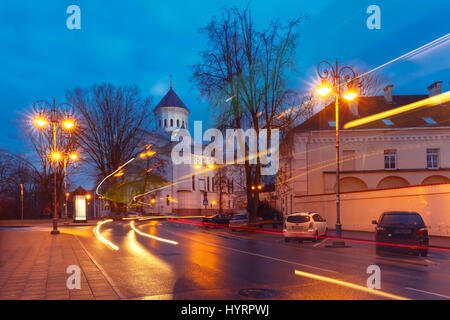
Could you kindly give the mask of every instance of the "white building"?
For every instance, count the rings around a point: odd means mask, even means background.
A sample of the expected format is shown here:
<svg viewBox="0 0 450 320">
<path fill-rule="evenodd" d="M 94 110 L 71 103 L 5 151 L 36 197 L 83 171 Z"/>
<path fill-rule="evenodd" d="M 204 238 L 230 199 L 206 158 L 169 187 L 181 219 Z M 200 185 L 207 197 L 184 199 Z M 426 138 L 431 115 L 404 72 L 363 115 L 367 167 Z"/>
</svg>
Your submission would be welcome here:
<svg viewBox="0 0 450 320">
<path fill-rule="evenodd" d="M 450 198 L 445 190 L 450 189 L 450 103 L 446 102 L 373 122 L 356 128 L 340 130 L 340 182 L 342 223 L 344 229 L 372 231 L 371 220 L 376 219 L 382 211 L 397 210 L 417 211 L 422 215 L 434 234 L 450 235 L 450 217 L 446 211 L 450 206 Z M 317 210 L 330 221 L 330 229 L 336 219 L 335 198 L 336 187 L 335 140 L 335 108 L 333 102 L 295 129 L 281 157 L 277 188 L 277 207 L 286 215 L 296 211 Z M 351 103 L 344 102 L 340 103 L 340 112 L 341 126 L 350 121 L 416 102 L 441 93 L 442 82 L 437 82 L 428 87 L 429 95 L 392 95 L 392 85 L 384 88 L 384 96 L 362 97 Z"/>
<path fill-rule="evenodd" d="M 212 170 L 206 166 L 211 162 L 204 158 L 204 166 L 197 169 L 195 165 L 198 156 L 191 154 L 193 159 L 192 164 L 186 164 L 174 165 L 168 156 L 167 160 L 168 166 L 165 170 L 165 178 L 173 183 L 159 190 L 148 194 L 145 201 L 150 204 L 152 197 L 156 198 L 156 204 L 145 207 L 147 212 L 155 212 L 161 214 L 174 213 L 178 215 L 202 215 L 216 213 L 219 207 L 219 196 L 218 169 L 217 164 Z M 168 92 L 156 106 L 153 111 L 156 119 L 156 132 L 151 134 L 151 140 L 160 139 L 164 142 L 170 141 L 172 132 L 177 129 L 188 129 L 190 111 L 174 91 L 171 84 Z M 228 212 L 238 208 L 242 207 L 241 195 L 246 185 L 242 182 L 243 176 L 237 167 L 233 170 L 226 170 L 225 183 L 222 183 L 222 207 L 224 212 Z"/>
</svg>

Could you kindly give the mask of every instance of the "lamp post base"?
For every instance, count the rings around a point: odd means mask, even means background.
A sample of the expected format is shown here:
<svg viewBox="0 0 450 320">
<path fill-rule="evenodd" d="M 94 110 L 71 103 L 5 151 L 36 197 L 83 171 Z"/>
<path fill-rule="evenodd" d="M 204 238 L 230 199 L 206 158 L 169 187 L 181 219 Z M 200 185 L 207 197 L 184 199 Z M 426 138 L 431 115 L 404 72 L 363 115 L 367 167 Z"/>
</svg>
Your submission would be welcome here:
<svg viewBox="0 0 450 320">
<path fill-rule="evenodd" d="M 57 228 L 57 219 L 54 218 L 52 221 L 53 223 L 53 228 L 51 232 L 52 235 L 59 234 L 60 234 L 60 232 Z"/>
</svg>

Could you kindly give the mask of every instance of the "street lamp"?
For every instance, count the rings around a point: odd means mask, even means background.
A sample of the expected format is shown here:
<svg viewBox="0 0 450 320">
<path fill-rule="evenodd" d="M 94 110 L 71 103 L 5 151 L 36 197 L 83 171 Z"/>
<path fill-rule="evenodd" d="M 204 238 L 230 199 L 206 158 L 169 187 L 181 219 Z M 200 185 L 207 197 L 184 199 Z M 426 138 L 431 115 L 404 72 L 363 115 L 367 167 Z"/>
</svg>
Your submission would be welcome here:
<svg viewBox="0 0 450 320">
<path fill-rule="evenodd" d="M 206 199 L 207 201 L 207 197 L 206 178 L 206 170 L 207 168 L 211 170 L 215 169 L 215 165 L 212 163 L 205 165 L 207 164 L 198 164 L 198 163 L 194 166 L 196 170 L 203 168 L 204 178 L 204 197 L 203 202 L 204 200 L 205 214 L 206 217 L 207 213 L 207 205 L 205 202 Z"/>
<path fill-rule="evenodd" d="M 59 125 L 66 130 L 71 130 L 74 128 L 75 124 L 71 116 L 71 110 L 64 110 L 65 107 L 73 108 L 71 105 L 65 102 L 58 105 L 57 106 L 54 98 L 52 104 L 44 100 L 36 101 L 33 105 L 33 109 L 38 116 L 33 121 L 36 126 L 40 129 L 44 129 L 47 125 L 49 120 L 50 124 L 49 130 L 50 128 L 52 135 L 53 149 L 51 155 L 53 159 L 54 181 L 54 204 L 53 227 L 51 234 L 59 234 L 59 231 L 57 227 L 57 193 L 56 188 L 57 174 L 56 172 L 57 162 L 62 156 L 57 150 L 56 132 Z"/>
<path fill-rule="evenodd" d="M 340 174 L 339 151 L 339 97 L 342 95 L 341 84 L 347 85 L 347 91 L 341 96 L 346 100 L 350 101 L 356 98 L 358 95 L 356 91 L 353 87 L 353 81 L 356 77 L 354 70 L 348 66 L 339 66 L 337 59 L 335 65 L 335 66 L 326 61 L 320 62 L 317 67 L 317 72 L 321 80 L 321 85 L 315 92 L 322 96 L 325 96 L 331 92 L 334 92 L 335 96 L 335 121 L 336 143 L 336 224 L 336 233 L 338 238 L 342 238 L 342 226 L 340 220 Z M 336 246 L 343 246 L 346 244 L 342 241 L 338 241 L 333 244 Z M 327 81 L 331 80 L 331 84 Z"/>
<path fill-rule="evenodd" d="M 65 210 L 65 215 L 67 221 L 68 213 L 68 198 L 71 194 L 67 192 L 67 162 L 70 158 L 73 162 L 74 161 L 79 157 L 76 153 L 72 153 L 68 155 L 61 155 L 61 154 L 57 152 L 52 152 L 51 156 L 55 161 L 55 162 L 61 159 L 61 157 L 64 161 L 64 166 L 63 164 L 64 172 L 64 183 L 65 203 L 64 202 Z"/>
</svg>

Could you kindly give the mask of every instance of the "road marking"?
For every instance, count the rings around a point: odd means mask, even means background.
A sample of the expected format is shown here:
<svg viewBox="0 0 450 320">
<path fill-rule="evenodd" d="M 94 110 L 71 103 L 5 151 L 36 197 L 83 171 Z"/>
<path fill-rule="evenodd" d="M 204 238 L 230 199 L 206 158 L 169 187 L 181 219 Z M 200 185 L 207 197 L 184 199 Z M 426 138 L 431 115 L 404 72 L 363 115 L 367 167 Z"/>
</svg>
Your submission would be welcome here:
<svg viewBox="0 0 450 320">
<path fill-rule="evenodd" d="M 176 245 L 178 245 L 178 242 L 162 238 L 145 233 L 137 229 L 134 224 L 134 220 L 130 222 L 130 227 L 137 233 L 143 236 L 154 239 L 155 240 L 171 244 Z"/>
<path fill-rule="evenodd" d="M 448 299 L 450 299 L 450 296 L 448 296 L 444 295 L 431 292 L 426 291 L 413 288 L 405 287 L 405 289 L 411 290 L 419 292 L 428 294 L 441 297 Z"/>
<path fill-rule="evenodd" d="M 409 300 L 411 299 L 400 296 L 388 293 L 374 289 L 370 289 L 366 287 L 358 285 L 348 282 L 331 278 L 318 275 L 304 272 L 303 271 L 295 270 L 295 275 L 306 277 L 331 283 L 347 287 L 368 293 L 381 296 L 387 298 L 398 300 Z"/>
<path fill-rule="evenodd" d="M 323 240 L 318 243 L 313 245 L 313 247 L 317 247 L 323 244 L 328 240 L 330 239 L 327 238 Z"/>
<path fill-rule="evenodd" d="M 86 248 L 78 237 L 74 235 L 76 237 L 80 244 L 82 248 L 88 256 L 92 262 L 93 262 L 103 275 L 114 291 L 119 297 L 121 299 L 126 299 L 126 295 L 125 297 L 121 292 L 118 287 L 112 279 L 106 272 L 100 264 L 96 261 L 92 255 Z"/>
<path fill-rule="evenodd" d="M 220 245 L 211 243 L 212 242 L 206 242 L 196 239 L 190 238 L 184 235 L 178 233 L 175 235 L 181 236 L 190 240 L 194 241 L 210 246 L 218 247 L 221 248 L 254 256 L 267 259 L 285 263 L 315 269 L 332 273 L 337 273 L 339 274 L 340 272 L 323 268 L 313 266 L 299 263 L 287 260 L 272 257 L 264 255 L 246 251 L 233 248 Z M 175 233 L 165 228 L 163 229 L 170 233 L 175 234 Z"/>
<path fill-rule="evenodd" d="M 106 245 L 112 249 L 118 251 L 119 249 L 119 247 L 103 237 L 100 233 L 99 230 L 101 225 L 102 225 L 105 223 L 113 221 L 112 219 L 108 219 L 101 222 L 98 222 L 96 227 L 93 228 L 93 231 L 97 238 L 99 240 Z"/>
</svg>

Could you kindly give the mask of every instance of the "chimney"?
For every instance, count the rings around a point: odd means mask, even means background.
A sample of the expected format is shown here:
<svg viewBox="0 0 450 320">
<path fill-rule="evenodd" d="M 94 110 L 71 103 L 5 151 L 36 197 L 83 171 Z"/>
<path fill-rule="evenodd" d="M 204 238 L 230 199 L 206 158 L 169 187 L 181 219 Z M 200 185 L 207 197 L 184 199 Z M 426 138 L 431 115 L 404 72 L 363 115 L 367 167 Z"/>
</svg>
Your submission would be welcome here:
<svg viewBox="0 0 450 320">
<path fill-rule="evenodd" d="M 426 88 L 429 90 L 428 91 L 429 98 L 436 95 L 441 94 L 442 90 L 442 81 L 439 81 L 435 82 Z"/>
<path fill-rule="evenodd" d="M 386 102 L 391 103 L 393 102 L 392 97 L 392 91 L 393 85 L 391 84 L 389 85 L 388 85 L 383 89 L 384 91 L 384 97 L 386 101 Z"/>
</svg>

